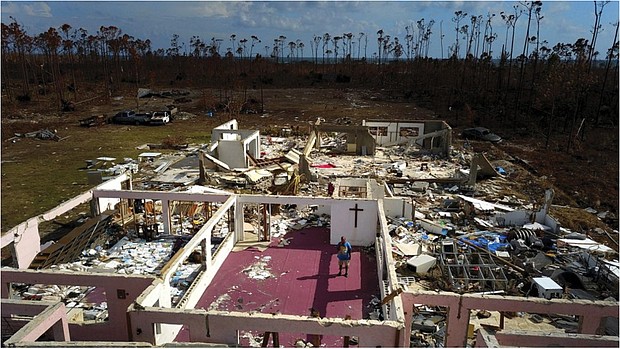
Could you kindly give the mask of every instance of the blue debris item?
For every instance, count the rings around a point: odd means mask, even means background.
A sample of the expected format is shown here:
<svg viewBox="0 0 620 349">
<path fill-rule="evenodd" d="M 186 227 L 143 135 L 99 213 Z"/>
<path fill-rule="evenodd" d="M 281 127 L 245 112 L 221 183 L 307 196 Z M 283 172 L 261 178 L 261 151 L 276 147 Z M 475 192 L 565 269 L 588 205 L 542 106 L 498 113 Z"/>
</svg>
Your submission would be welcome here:
<svg viewBox="0 0 620 349">
<path fill-rule="evenodd" d="M 488 232 L 481 232 L 476 234 L 475 238 L 470 239 L 465 237 L 461 237 L 460 239 L 478 247 L 482 248 L 494 253 L 498 250 L 504 250 L 508 249 L 510 245 L 506 240 L 506 236 L 498 233 Z"/>
<path fill-rule="evenodd" d="M 500 175 L 507 175 L 507 173 L 503 167 L 498 166 L 497 165 L 496 170 Z"/>
</svg>

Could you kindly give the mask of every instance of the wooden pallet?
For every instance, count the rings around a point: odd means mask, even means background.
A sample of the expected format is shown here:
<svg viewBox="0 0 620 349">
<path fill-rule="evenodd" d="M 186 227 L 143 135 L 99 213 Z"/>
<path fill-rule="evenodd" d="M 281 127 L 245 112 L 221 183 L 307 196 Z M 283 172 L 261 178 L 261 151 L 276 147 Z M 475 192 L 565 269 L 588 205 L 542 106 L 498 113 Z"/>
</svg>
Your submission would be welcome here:
<svg viewBox="0 0 620 349">
<path fill-rule="evenodd" d="M 112 215 L 112 211 L 107 211 L 96 217 L 91 218 L 81 225 L 77 227 L 63 237 L 56 243 L 43 250 L 35 257 L 29 268 L 36 269 L 46 268 L 50 266 L 69 262 L 77 259 L 85 248 L 103 232 L 111 220 Z"/>
</svg>

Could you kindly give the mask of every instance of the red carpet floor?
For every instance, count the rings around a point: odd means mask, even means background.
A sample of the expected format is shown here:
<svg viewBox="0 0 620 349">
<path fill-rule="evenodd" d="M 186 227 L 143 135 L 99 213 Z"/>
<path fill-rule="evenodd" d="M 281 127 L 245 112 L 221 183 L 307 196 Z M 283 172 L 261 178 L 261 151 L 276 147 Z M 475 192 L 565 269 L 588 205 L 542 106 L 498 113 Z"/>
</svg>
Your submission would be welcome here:
<svg viewBox="0 0 620 349">
<path fill-rule="evenodd" d="M 262 252 L 252 248 L 239 252 L 232 252 L 196 306 L 198 308 L 248 312 L 252 311 L 307 316 L 310 308 L 317 309 L 322 317 L 335 318 L 343 318 L 349 314 L 353 320 L 367 318 L 370 302 L 375 297 L 379 297 L 379 283 L 377 275 L 375 256 L 364 253 L 361 247 L 354 246 L 348 277 L 338 276 L 338 264 L 335 245 L 329 245 L 329 228 L 310 228 L 289 232 L 285 237 L 291 243 L 284 247 L 277 247 L 278 241 L 274 240 L 268 249 Z M 248 270 L 262 261 L 263 269 L 270 272 L 272 276 L 264 279 L 259 279 L 248 274 Z M 280 333 L 280 346 L 292 346 L 296 338 L 306 339 L 305 335 Z M 342 338 L 324 338 L 321 346 L 342 346 Z M 240 345 L 253 345 L 247 337 L 252 335 L 242 332 Z M 187 341 L 188 335 L 183 329 L 177 338 L 179 342 Z"/>
</svg>

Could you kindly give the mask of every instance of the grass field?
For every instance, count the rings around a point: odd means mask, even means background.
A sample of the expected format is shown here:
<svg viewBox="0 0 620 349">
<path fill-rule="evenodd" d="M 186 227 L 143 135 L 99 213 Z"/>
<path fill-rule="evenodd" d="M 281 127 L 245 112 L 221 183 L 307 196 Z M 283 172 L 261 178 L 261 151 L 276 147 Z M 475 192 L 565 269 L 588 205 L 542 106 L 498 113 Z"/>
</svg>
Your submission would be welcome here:
<svg viewBox="0 0 620 349">
<path fill-rule="evenodd" d="M 87 182 L 86 160 L 104 156 L 117 158 L 120 163 L 125 157 L 136 159 L 144 151 L 136 148 L 145 143 L 162 143 L 170 137 L 190 143 L 208 143 L 212 126 L 197 120 L 182 120 L 163 126 L 130 126 L 110 124 L 98 127 L 84 128 L 74 123 L 57 130 L 61 141 L 20 138 L 15 141 L 3 141 L 2 172 L 1 190 L 2 188 L 1 217 L 2 230 L 5 231 L 32 216 L 43 213 L 64 201 L 90 188 Z M 160 153 L 173 152 L 173 150 L 160 149 Z"/>
</svg>

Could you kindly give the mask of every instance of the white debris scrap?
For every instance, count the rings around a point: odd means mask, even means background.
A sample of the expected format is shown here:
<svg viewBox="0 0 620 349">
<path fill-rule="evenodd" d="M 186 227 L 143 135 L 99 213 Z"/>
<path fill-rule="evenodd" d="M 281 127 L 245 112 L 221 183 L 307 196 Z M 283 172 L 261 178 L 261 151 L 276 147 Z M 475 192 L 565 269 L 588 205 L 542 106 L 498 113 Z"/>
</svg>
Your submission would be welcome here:
<svg viewBox="0 0 620 349">
<path fill-rule="evenodd" d="M 270 260 L 271 260 L 271 256 L 266 256 L 260 257 L 256 256 L 255 258 L 259 260 L 242 271 L 250 278 L 257 280 L 263 280 L 269 278 L 274 277 L 267 265 Z"/>
</svg>

